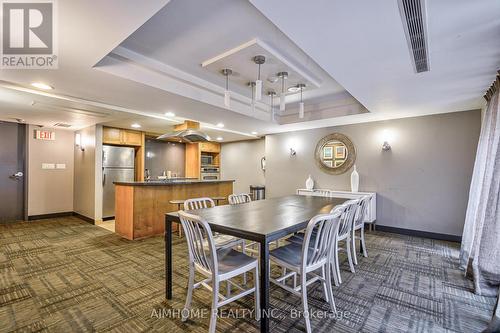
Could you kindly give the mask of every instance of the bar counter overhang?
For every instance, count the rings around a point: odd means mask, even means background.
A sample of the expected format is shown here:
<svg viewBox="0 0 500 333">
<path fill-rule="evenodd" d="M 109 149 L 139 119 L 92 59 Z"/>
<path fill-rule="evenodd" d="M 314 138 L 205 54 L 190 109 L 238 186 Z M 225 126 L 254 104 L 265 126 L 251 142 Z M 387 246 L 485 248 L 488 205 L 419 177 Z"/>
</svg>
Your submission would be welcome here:
<svg viewBox="0 0 500 333">
<path fill-rule="evenodd" d="M 178 206 L 169 202 L 172 200 L 182 200 L 200 197 L 226 197 L 233 193 L 233 180 L 197 181 L 188 180 L 190 181 L 171 181 L 133 182 L 115 182 L 115 232 L 126 239 L 133 240 L 164 234 L 164 219 L 166 213 L 178 210 Z"/>
</svg>

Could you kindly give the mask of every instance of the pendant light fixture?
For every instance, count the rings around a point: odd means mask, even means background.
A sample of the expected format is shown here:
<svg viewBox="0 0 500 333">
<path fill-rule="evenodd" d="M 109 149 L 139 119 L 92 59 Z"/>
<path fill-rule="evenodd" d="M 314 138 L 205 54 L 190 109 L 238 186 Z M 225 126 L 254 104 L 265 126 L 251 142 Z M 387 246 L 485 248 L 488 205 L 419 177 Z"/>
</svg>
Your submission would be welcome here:
<svg viewBox="0 0 500 333">
<path fill-rule="evenodd" d="M 267 93 L 270 98 L 270 107 L 271 117 L 272 121 L 276 121 L 275 116 L 274 99 L 275 96 L 277 95 L 275 91 L 271 90 Z"/>
<path fill-rule="evenodd" d="M 225 84 L 224 100 L 224 104 L 226 108 L 230 108 L 230 100 L 229 81 L 229 76 L 232 75 L 232 71 L 233 70 L 225 68 L 227 69 L 222 69 L 221 73 L 225 76 L 226 80 Z"/>
<path fill-rule="evenodd" d="M 255 104 L 256 96 L 255 92 L 256 82 L 249 82 L 248 85 L 250 86 L 251 90 L 251 106 L 252 112 L 255 112 Z"/>
<path fill-rule="evenodd" d="M 300 119 L 304 118 L 304 110 L 303 93 L 303 89 L 304 89 L 306 85 L 301 83 L 299 84 L 297 84 L 297 88 L 300 89 L 300 95 L 299 112 L 299 117 Z"/>
<path fill-rule="evenodd" d="M 285 87 L 285 81 L 288 77 L 288 72 L 279 72 L 278 74 L 277 72 L 277 77 L 281 79 L 281 84 L 282 88 L 280 96 L 280 111 L 285 111 L 286 106 L 285 101 L 285 92 L 286 94 Z"/>
<path fill-rule="evenodd" d="M 258 66 L 258 76 L 256 81 L 255 82 L 255 100 L 260 101 L 262 98 L 262 89 L 261 70 L 261 65 L 265 63 L 265 56 L 261 55 L 256 55 L 253 60 Z"/>
</svg>

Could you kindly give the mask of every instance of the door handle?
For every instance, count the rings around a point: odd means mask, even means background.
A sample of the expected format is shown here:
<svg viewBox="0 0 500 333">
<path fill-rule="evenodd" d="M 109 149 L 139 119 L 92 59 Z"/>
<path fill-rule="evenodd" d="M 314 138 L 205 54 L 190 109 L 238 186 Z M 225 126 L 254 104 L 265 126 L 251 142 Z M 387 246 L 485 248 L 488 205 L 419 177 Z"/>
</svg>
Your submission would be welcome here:
<svg viewBox="0 0 500 333">
<path fill-rule="evenodd" d="M 102 184 L 104 187 L 106 180 L 106 175 L 107 174 L 103 173 L 103 177 Z"/>
<path fill-rule="evenodd" d="M 23 172 L 19 172 L 21 171 L 17 172 L 9 177 L 15 179 L 17 180 L 23 177 L 24 176 Z"/>
</svg>

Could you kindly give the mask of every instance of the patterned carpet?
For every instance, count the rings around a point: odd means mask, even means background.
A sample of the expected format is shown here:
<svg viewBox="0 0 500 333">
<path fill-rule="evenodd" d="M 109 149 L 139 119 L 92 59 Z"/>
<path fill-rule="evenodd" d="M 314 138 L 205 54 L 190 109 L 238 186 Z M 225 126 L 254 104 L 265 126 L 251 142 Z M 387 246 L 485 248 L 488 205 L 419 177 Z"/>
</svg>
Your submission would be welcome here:
<svg viewBox="0 0 500 333">
<path fill-rule="evenodd" d="M 184 323 L 172 317 L 183 305 L 185 294 L 187 261 L 185 240 L 175 238 L 174 301 L 164 303 L 164 245 L 161 236 L 141 241 L 127 241 L 104 229 L 86 223 L 76 218 L 60 218 L 51 220 L 5 224 L 0 225 L 0 332 L 20 331 L 63 332 L 140 332 L 147 331 L 180 332 L 207 332 L 209 319 L 188 320 Z M 471 292 L 472 285 L 457 268 L 458 244 L 371 231 L 367 237 L 369 258 L 361 258 L 355 275 L 349 272 L 345 262 L 342 267 L 343 285 L 334 288 L 334 295 L 340 315 L 336 318 L 312 318 L 313 330 L 319 332 L 479 332 L 487 326 L 496 299 L 477 296 Z M 300 298 L 273 286 L 271 296 L 271 303 L 279 317 L 272 322 L 272 332 L 299 332 L 304 330 L 303 319 L 290 317 L 291 310 L 300 309 Z M 233 318 L 230 310 L 252 308 L 253 298 L 249 296 L 224 308 L 226 314 L 217 321 L 217 330 L 223 332 L 257 332 L 258 324 L 250 318 Z M 309 288 L 310 308 L 319 313 L 329 310 L 323 299 L 321 287 L 317 284 Z M 193 309 L 210 310 L 209 293 L 201 288 L 194 292 Z"/>
</svg>

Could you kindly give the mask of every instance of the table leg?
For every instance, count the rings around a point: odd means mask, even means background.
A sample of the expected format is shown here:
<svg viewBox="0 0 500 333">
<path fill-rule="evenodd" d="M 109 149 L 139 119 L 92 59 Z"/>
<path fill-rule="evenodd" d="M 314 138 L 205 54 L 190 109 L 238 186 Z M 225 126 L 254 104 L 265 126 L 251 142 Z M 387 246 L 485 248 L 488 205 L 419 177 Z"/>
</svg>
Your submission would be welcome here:
<svg viewBox="0 0 500 333">
<path fill-rule="evenodd" d="M 269 245 L 266 239 L 260 242 L 260 289 L 261 287 L 260 296 L 260 304 L 262 313 L 260 321 L 261 328 L 261 332 L 270 332 L 270 313 L 269 290 L 270 286 L 269 277 L 270 272 L 269 269 L 270 268 L 269 261 Z"/>
<path fill-rule="evenodd" d="M 172 241 L 172 222 L 166 218 L 165 229 L 165 263 L 166 295 L 166 299 L 172 299 Z"/>
</svg>

